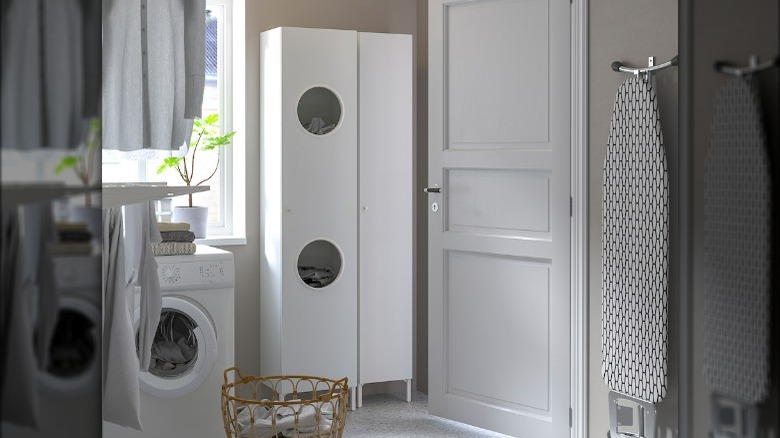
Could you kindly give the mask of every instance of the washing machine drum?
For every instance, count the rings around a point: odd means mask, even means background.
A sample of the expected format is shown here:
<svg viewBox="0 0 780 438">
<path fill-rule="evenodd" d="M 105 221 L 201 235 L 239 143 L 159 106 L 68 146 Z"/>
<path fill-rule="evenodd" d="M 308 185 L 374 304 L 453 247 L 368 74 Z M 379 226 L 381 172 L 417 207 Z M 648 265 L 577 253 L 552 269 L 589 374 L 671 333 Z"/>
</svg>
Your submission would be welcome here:
<svg viewBox="0 0 780 438">
<path fill-rule="evenodd" d="M 152 347 L 152 356 L 149 371 L 140 373 L 140 384 L 142 391 L 158 397 L 169 398 L 182 397 L 199 388 L 210 374 L 216 359 L 217 351 L 216 331 L 211 320 L 201 308 L 183 297 L 171 296 L 163 296 L 162 301 L 162 311 Z M 135 317 L 136 339 L 140 310 L 136 307 Z"/>
<path fill-rule="evenodd" d="M 85 300 L 71 296 L 61 296 L 56 325 L 49 343 L 47 364 L 39 374 L 41 385 L 48 392 L 67 395 L 73 395 L 98 386 L 100 379 L 99 354 L 101 316 L 100 311 L 96 306 Z"/>
</svg>

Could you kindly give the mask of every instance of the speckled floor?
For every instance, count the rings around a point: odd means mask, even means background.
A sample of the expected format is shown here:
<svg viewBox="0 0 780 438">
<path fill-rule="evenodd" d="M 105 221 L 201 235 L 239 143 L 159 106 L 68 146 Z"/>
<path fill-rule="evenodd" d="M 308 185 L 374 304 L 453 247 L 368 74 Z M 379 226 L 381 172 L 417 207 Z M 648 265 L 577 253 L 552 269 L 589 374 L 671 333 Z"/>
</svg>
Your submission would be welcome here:
<svg viewBox="0 0 780 438">
<path fill-rule="evenodd" d="M 391 437 L 412 437 L 416 438 L 435 437 L 459 437 L 478 438 L 482 437 L 507 438 L 504 435 L 437 417 L 428 414 L 426 394 L 414 391 L 411 404 L 405 401 L 403 394 L 386 394 L 363 396 L 363 406 L 353 411 L 348 411 L 346 425 L 343 438 L 370 437 L 374 438 Z"/>
</svg>

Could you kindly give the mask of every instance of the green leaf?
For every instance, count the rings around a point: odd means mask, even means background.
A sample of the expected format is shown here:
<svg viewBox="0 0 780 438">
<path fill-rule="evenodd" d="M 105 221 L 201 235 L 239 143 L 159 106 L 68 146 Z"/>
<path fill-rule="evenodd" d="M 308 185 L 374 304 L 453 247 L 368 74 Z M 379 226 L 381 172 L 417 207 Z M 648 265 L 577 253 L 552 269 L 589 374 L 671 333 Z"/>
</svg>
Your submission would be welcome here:
<svg viewBox="0 0 780 438">
<path fill-rule="evenodd" d="M 219 117 L 218 113 L 214 113 L 207 115 L 204 120 L 206 124 L 210 125 L 214 125 L 218 122 L 219 118 Z"/>
<path fill-rule="evenodd" d="M 59 174 L 61 172 L 65 169 L 75 167 L 78 163 L 80 159 L 76 156 L 66 156 L 62 158 L 62 159 L 55 169 L 55 174 Z"/>
<path fill-rule="evenodd" d="M 206 143 L 203 148 L 203 150 L 212 150 L 216 148 L 229 145 L 232 141 L 232 137 L 235 135 L 236 131 L 233 131 L 217 137 L 208 138 Z"/>
<path fill-rule="evenodd" d="M 167 157 L 163 159 L 163 164 L 158 167 L 157 174 L 161 174 L 163 172 L 168 168 L 176 168 L 179 164 L 183 158 L 181 157 Z"/>
</svg>

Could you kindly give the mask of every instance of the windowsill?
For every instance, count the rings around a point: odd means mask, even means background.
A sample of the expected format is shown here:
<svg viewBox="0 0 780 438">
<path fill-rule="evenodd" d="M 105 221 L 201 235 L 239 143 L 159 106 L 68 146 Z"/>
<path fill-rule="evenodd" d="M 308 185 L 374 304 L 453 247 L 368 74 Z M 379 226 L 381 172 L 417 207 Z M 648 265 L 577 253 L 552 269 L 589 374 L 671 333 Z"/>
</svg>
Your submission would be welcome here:
<svg viewBox="0 0 780 438">
<path fill-rule="evenodd" d="M 245 236 L 216 236 L 199 239 L 195 239 L 194 244 L 202 244 L 212 246 L 234 246 L 245 245 L 247 244 L 247 240 Z"/>
</svg>

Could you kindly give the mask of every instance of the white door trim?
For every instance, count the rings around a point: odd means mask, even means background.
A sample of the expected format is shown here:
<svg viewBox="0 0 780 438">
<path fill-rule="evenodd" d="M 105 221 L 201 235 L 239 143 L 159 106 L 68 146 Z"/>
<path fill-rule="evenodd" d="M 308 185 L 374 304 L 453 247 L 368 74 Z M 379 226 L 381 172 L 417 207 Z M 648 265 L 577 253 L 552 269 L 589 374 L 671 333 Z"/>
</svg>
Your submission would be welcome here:
<svg viewBox="0 0 780 438">
<path fill-rule="evenodd" d="M 588 278 L 588 36 L 588 0 L 572 0 L 571 26 L 572 68 L 572 127 L 571 132 L 572 196 L 571 295 L 572 329 L 571 358 L 571 438 L 586 438 L 588 429 L 588 296 L 587 292 Z"/>
</svg>

